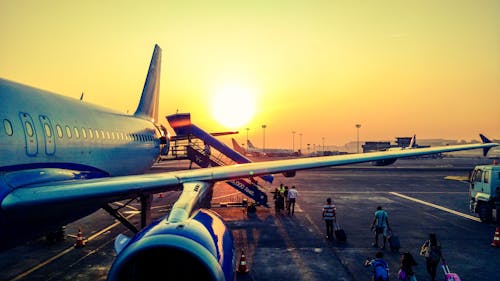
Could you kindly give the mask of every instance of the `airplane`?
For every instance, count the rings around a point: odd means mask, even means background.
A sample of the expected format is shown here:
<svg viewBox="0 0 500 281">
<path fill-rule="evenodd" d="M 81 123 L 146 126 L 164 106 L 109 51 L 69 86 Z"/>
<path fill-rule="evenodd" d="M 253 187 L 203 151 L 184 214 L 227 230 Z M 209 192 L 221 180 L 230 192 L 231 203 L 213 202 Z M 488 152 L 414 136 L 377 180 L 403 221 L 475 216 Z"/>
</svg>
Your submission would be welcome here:
<svg viewBox="0 0 500 281">
<path fill-rule="evenodd" d="M 169 145 L 165 129 L 158 124 L 161 48 L 156 44 L 140 100 L 134 115 L 129 115 L 0 78 L 0 156 L 0 249 L 10 248 L 44 233 L 57 230 L 63 225 L 103 208 L 133 230 L 110 204 L 120 200 L 140 198 L 143 212 L 150 208 L 153 193 L 183 189 L 168 215 L 152 223 L 142 220 L 142 227 L 132 238 L 120 234 L 115 241 L 117 256 L 108 273 L 108 280 L 150 280 L 160 276 L 167 280 L 233 280 L 236 258 L 231 232 L 223 220 L 209 208 L 214 182 L 282 173 L 286 176 L 293 176 L 300 170 L 463 150 L 482 149 L 485 155 L 491 147 L 499 146 L 481 135 L 483 143 L 458 145 L 416 149 L 270 161 L 150 174 L 143 174 L 159 157 L 164 147 Z"/>
<path fill-rule="evenodd" d="M 267 148 L 264 149 L 255 147 L 250 140 L 247 140 L 247 147 L 246 149 L 238 144 L 236 140 L 233 137 L 232 140 L 233 148 L 240 153 L 244 155 L 255 156 L 281 157 L 294 156 L 299 156 L 300 152 L 301 151 L 295 151 L 287 149 Z"/>
</svg>

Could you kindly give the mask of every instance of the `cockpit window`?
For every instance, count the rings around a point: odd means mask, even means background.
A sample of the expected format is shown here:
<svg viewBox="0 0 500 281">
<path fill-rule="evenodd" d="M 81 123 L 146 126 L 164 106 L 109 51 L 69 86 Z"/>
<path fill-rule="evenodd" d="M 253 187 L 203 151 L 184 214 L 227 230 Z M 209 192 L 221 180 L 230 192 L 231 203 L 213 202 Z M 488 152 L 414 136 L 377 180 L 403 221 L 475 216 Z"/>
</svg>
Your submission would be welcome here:
<svg viewBox="0 0 500 281">
<path fill-rule="evenodd" d="M 13 134 L 13 130 L 11 122 L 7 119 L 4 119 L 3 122 L 5 133 L 9 136 L 11 136 Z"/>
</svg>

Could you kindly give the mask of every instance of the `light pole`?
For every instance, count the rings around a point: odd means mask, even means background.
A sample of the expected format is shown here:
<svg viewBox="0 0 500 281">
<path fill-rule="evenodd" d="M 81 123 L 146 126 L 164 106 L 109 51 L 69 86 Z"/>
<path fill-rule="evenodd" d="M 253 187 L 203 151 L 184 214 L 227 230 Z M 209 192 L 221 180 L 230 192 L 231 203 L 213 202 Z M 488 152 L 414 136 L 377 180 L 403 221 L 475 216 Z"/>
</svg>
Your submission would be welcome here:
<svg viewBox="0 0 500 281">
<path fill-rule="evenodd" d="M 324 154 L 325 149 L 324 140 L 326 138 L 322 137 L 322 149 Z"/>
<path fill-rule="evenodd" d="M 357 129 L 357 153 L 359 153 L 359 130 L 361 126 L 361 124 L 356 124 L 355 126 Z"/>
<path fill-rule="evenodd" d="M 302 133 L 299 134 L 300 138 L 300 142 L 299 149 L 302 154 Z"/>
<path fill-rule="evenodd" d="M 265 130 L 267 126 L 264 124 L 263 126 L 262 124 L 263 134 L 263 153 L 265 153 Z"/>
<path fill-rule="evenodd" d="M 294 143 L 295 133 L 297 132 L 293 131 L 292 132 L 292 152 L 296 151 L 295 150 Z"/>
<path fill-rule="evenodd" d="M 246 142 L 248 145 L 248 138 L 249 128 L 246 128 Z"/>
</svg>

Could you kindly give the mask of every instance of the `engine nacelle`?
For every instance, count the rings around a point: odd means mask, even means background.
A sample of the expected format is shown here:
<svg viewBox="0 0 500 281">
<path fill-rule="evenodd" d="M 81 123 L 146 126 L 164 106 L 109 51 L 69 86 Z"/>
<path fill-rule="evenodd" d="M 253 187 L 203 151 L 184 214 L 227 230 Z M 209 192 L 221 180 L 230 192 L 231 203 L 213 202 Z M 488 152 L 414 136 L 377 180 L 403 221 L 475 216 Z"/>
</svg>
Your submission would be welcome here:
<svg viewBox="0 0 500 281">
<path fill-rule="evenodd" d="M 192 217 L 188 220 L 180 223 L 170 223 L 163 219 L 155 222 L 136 235 L 123 249 L 118 255 L 109 272 L 108 277 L 109 281 L 122 280 L 132 281 L 147 280 L 204 280 L 217 281 L 222 280 L 229 281 L 233 280 L 235 261 L 233 242 L 233 238 L 230 230 L 219 216 L 210 210 L 201 209 Z"/>
<path fill-rule="evenodd" d="M 385 166 L 390 165 L 396 162 L 397 158 L 391 158 L 387 159 L 380 160 L 374 161 L 372 161 L 372 165 L 375 166 Z"/>
</svg>

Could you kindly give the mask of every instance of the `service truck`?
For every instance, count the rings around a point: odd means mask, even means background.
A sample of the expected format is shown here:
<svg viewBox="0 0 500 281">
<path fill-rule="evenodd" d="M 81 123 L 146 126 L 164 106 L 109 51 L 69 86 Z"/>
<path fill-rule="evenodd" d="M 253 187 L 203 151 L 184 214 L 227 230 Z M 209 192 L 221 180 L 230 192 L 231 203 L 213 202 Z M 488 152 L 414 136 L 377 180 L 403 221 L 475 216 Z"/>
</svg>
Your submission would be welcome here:
<svg viewBox="0 0 500 281">
<path fill-rule="evenodd" d="M 491 222 L 493 219 L 493 211 L 496 211 L 496 221 L 500 224 L 500 165 L 493 164 L 495 165 L 481 165 L 477 166 L 471 171 L 469 179 L 470 187 L 469 186 L 470 211 L 477 214 L 482 222 Z"/>
</svg>

